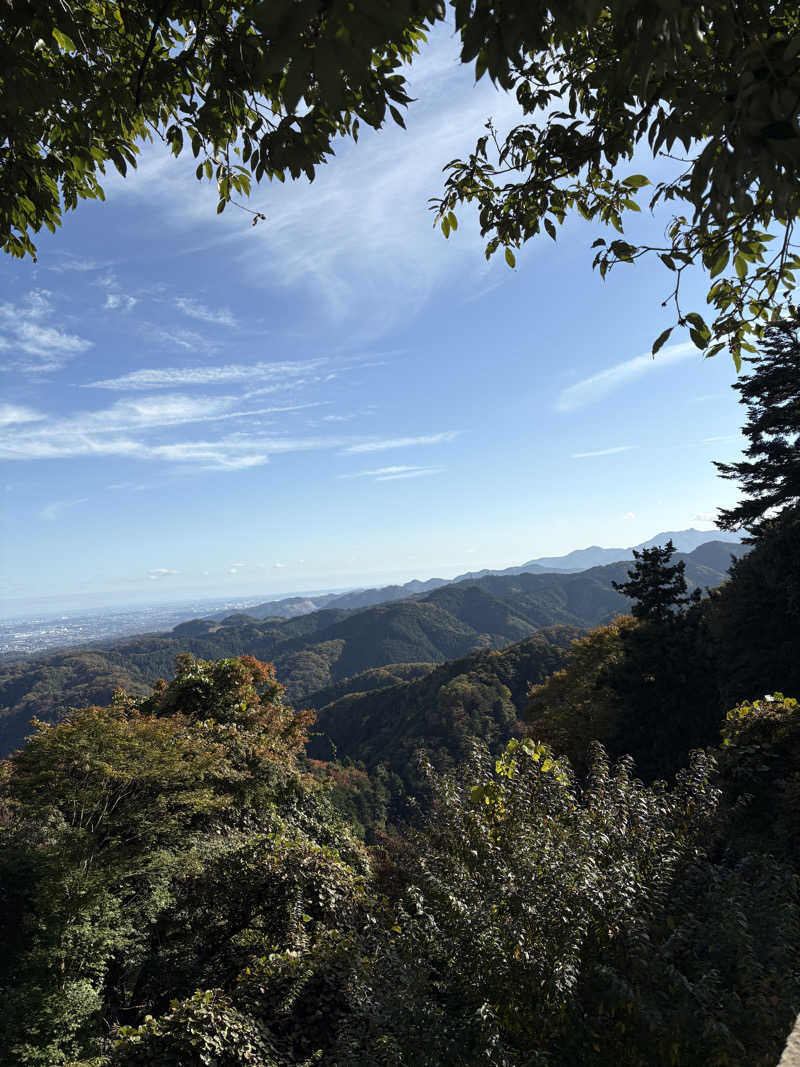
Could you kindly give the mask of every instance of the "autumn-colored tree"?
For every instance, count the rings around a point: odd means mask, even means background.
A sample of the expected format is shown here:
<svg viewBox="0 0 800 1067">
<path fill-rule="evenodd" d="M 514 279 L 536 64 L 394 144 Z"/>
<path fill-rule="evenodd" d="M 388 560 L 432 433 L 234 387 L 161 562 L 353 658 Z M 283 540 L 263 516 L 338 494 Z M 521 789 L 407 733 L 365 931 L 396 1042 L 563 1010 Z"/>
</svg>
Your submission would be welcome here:
<svg viewBox="0 0 800 1067">
<path fill-rule="evenodd" d="M 145 1014 L 165 1011 L 173 998 L 191 997 L 195 990 L 230 985 L 249 964 L 271 952 L 293 952 L 323 940 L 357 908 L 366 862 L 362 851 L 315 785 L 295 765 L 311 718 L 286 706 L 272 669 L 247 656 L 210 663 L 183 656 L 173 683 L 160 683 L 151 697 L 138 701 L 119 692 L 110 706 L 79 709 L 57 726 L 41 724 L 24 749 L 5 762 L 0 783 L 0 879 L 4 951 L 0 967 L 0 993 L 4 1002 L 0 1039 L 8 1065 L 57 1065 L 110 1050 L 113 1027 L 140 1024 Z M 277 1047 L 296 1038 L 274 1033 L 269 1041 Z"/>
</svg>

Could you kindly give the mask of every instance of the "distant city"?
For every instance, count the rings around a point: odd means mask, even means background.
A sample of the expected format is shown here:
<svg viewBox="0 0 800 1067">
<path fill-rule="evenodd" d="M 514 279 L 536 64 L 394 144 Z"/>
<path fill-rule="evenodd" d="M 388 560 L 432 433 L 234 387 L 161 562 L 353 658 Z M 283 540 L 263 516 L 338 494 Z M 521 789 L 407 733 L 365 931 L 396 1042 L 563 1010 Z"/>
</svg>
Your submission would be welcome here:
<svg viewBox="0 0 800 1067">
<path fill-rule="evenodd" d="M 0 655 L 31 653 L 47 649 L 65 648 L 108 639 L 170 629 L 182 621 L 224 611 L 238 611 L 262 601 L 264 596 L 232 600 L 221 598 L 201 599 L 173 604 L 139 605 L 125 607 L 98 609 L 94 612 L 28 615 L 0 620 Z"/>
</svg>

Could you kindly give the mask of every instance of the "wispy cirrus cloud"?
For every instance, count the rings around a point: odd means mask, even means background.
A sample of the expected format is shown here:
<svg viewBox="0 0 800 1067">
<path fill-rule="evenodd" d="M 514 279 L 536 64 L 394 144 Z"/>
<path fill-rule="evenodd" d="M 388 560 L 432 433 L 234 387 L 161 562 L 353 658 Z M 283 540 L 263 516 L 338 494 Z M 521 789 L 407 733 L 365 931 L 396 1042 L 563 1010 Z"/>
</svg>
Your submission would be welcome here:
<svg viewBox="0 0 800 1067">
<path fill-rule="evenodd" d="M 50 293 L 45 290 L 32 290 L 21 303 L 0 302 L 0 351 L 9 352 L 6 367 L 31 373 L 45 373 L 59 369 L 73 357 L 86 351 L 92 347 L 92 342 L 75 334 L 69 333 L 53 325 L 48 321 L 54 313 Z"/>
<path fill-rule="evenodd" d="M 343 479 L 354 479 L 367 478 L 377 481 L 385 481 L 412 478 L 441 473 L 446 469 L 442 467 L 425 467 L 405 465 L 398 465 L 338 475 Z"/>
<path fill-rule="evenodd" d="M 414 447 L 438 444 L 453 441 L 461 431 L 445 431 L 434 434 L 377 440 L 357 443 L 349 446 L 342 451 L 346 454 L 362 454 L 406 447 Z"/>
<path fill-rule="evenodd" d="M 236 320 L 230 310 L 225 308 L 221 309 L 213 308 L 201 303 L 195 299 L 182 297 L 175 300 L 175 307 L 186 316 L 207 323 L 229 327 L 237 326 Z"/>
<path fill-rule="evenodd" d="M 88 383 L 83 387 L 127 391 L 196 386 L 212 386 L 240 382 L 270 381 L 279 387 L 281 383 L 302 377 L 323 367 L 328 362 L 324 358 L 299 361 L 258 362 L 251 364 L 229 364 L 214 366 L 169 367 L 141 369 L 115 378 L 103 379 Z"/>
<path fill-rule="evenodd" d="M 62 500 L 53 501 L 40 510 L 40 516 L 47 521 L 54 521 L 61 513 L 70 508 L 87 503 L 89 498 L 78 498 L 80 499 Z"/>
<path fill-rule="evenodd" d="M 146 577 L 152 581 L 159 581 L 172 576 L 179 575 L 181 571 L 167 568 L 152 568 L 146 572 Z"/>
<path fill-rule="evenodd" d="M 47 265 L 47 269 L 57 273 L 73 273 L 82 274 L 91 273 L 106 268 L 107 264 L 98 262 L 94 260 L 84 257 L 79 257 L 69 253 L 58 253 L 58 258 Z"/>
<path fill-rule="evenodd" d="M 5 403 L 0 404 L 0 427 L 27 423 L 44 420 L 44 416 L 40 413 L 24 406 Z"/>
<path fill-rule="evenodd" d="M 387 481 L 402 480 L 443 473 L 447 469 L 443 467 L 431 467 L 427 468 L 418 468 L 410 471 L 390 473 L 383 474 L 375 478 L 375 481 Z"/>
<path fill-rule="evenodd" d="M 611 393 L 635 380 L 643 375 L 699 355 L 698 351 L 690 341 L 665 348 L 654 357 L 650 354 L 643 354 L 619 363 L 568 387 L 559 394 L 555 406 L 557 411 L 568 412 L 579 409 L 600 401 Z"/>
<path fill-rule="evenodd" d="M 252 192 L 251 207 L 268 215 L 267 224 L 253 228 L 241 213 L 226 212 L 216 218 L 214 187 L 198 190 L 191 157 L 172 158 L 158 144 L 143 149 L 135 174 L 123 180 L 111 174 L 105 186 L 109 199 L 137 197 L 147 201 L 146 211 L 154 209 L 150 189 L 159 187 L 157 207 L 166 226 L 197 232 L 198 247 L 234 246 L 242 268 L 255 283 L 297 287 L 313 293 L 321 312 L 353 322 L 360 335 L 373 337 L 427 299 L 436 285 L 457 270 L 484 278 L 481 237 L 466 211 L 457 235 L 448 242 L 433 228 L 428 200 L 442 190 L 442 165 L 449 159 L 470 153 L 490 114 L 500 130 L 519 120 L 521 110 L 513 94 L 500 91 L 486 77 L 477 83 L 459 61 L 459 45 L 451 25 L 434 30 L 424 50 L 408 72 L 410 95 L 416 98 L 405 113 L 406 130 L 389 123 L 377 133 L 363 127 L 357 146 L 345 137 L 337 140 L 335 165 L 318 167 L 313 185 L 302 181 L 282 185 L 279 197 L 267 182 Z"/>
<path fill-rule="evenodd" d="M 37 420 L 28 426 L 10 422 L 5 431 L 0 426 L 0 458 L 11 460 L 60 459 L 85 456 L 116 456 L 178 464 L 190 463 L 218 470 L 238 470 L 265 464 L 273 454 L 341 446 L 341 439 L 322 437 L 293 437 L 265 431 L 261 417 L 288 412 L 307 405 L 275 407 L 241 407 L 240 397 L 232 396 L 211 397 L 164 394 L 119 401 L 107 408 L 52 420 Z M 176 429 L 199 423 L 221 423 L 232 420 L 247 429 L 200 440 L 164 440 Z"/>
<path fill-rule="evenodd" d="M 622 446 L 615 446 L 597 450 L 573 453 L 571 458 L 576 459 L 599 457 L 627 452 L 637 447 L 632 445 L 626 445 Z"/>
</svg>

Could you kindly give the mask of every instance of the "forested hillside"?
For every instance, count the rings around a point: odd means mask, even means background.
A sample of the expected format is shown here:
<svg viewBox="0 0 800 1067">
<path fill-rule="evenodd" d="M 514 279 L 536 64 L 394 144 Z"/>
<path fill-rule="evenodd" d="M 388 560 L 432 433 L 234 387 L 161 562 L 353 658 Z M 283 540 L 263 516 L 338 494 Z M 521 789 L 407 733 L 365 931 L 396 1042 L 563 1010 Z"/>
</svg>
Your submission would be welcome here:
<svg viewBox="0 0 800 1067">
<path fill-rule="evenodd" d="M 6 662 L 0 670 L 0 752 L 8 752 L 25 740 L 32 716 L 54 722 L 69 708 L 90 702 L 105 703 L 116 684 L 138 694 L 161 677 L 172 678 L 176 656 L 186 652 L 207 659 L 247 654 L 272 662 L 292 702 L 305 703 L 318 691 L 358 674 L 392 664 L 441 663 L 480 648 L 502 648 L 550 625 L 591 628 L 626 610 L 626 602 L 610 583 L 624 579 L 628 563 L 619 563 L 574 574 L 529 574 L 495 576 L 443 586 L 429 593 L 360 610 L 327 609 L 286 620 L 255 620 L 238 614 L 226 621 L 196 620 L 179 625 L 171 632 L 112 642 L 86 650 Z M 684 557 L 687 579 L 692 586 L 715 586 L 723 582 L 732 551 L 742 547 L 713 541 Z"/>
<path fill-rule="evenodd" d="M 538 684 L 563 665 L 567 650 L 578 634 L 573 628 L 550 628 L 502 651 L 482 651 L 437 667 L 422 678 L 373 691 L 353 692 L 320 707 L 314 732 L 307 747 L 310 756 L 329 760 L 338 756 L 362 763 L 372 772 L 381 764 L 396 774 L 409 786 L 420 782 L 414 757 L 416 752 L 425 747 L 443 770 L 467 759 L 471 742 L 479 738 L 492 750 L 526 731 L 521 719 L 530 686 Z M 316 694 L 314 703 L 319 707 L 326 693 Z"/>
</svg>

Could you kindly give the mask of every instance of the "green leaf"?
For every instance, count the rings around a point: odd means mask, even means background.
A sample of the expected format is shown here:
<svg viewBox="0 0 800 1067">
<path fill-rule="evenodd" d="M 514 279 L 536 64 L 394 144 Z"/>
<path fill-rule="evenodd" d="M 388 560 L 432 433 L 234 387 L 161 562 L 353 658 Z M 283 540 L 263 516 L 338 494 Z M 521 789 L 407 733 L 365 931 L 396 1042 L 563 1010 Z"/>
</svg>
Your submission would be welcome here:
<svg viewBox="0 0 800 1067">
<path fill-rule="evenodd" d="M 690 336 L 694 344 L 700 349 L 704 349 L 708 346 L 709 340 L 708 336 L 699 330 L 693 328 L 689 330 Z"/>
<path fill-rule="evenodd" d="M 723 272 L 729 261 L 729 252 L 727 248 L 722 250 L 718 256 L 714 259 L 709 268 L 711 277 L 712 278 Z"/>
<path fill-rule="evenodd" d="M 673 328 L 672 326 L 662 332 L 653 344 L 651 351 L 653 355 L 659 351 L 671 335 Z"/>
<path fill-rule="evenodd" d="M 510 247 L 505 247 L 505 259 L 510 268 L 515 268 L 515 257 L 513 252 Z"/>
<path fill-rule="evenodd" d="M 708 335 L 710 332 L 702 316 L 695 312 L 691 312 L 686 314 L 685 318 L 690 324 L 700 332 Z"/>
<path fill-rule="evenodd" d="M 76 46 L 69 36 L 64 33 L 57 28 L 53 28 L 52 35 L 62 51 L 71 52 L 76 51 Z"/>
<path fill-rule="evenodd" d="M 633 175 L 623 180 L 623 184 L 629 188 L 638 189 L 651 184 L 650 180 L 644 175 L 639 174 L 637 175 Z"/>
<path fill-rule="evenodd" d="M 545 217 L 543 223 L 545 229 L 549 236 L 555 241 L 556 239 L 556 232 L 555 227 L 553 223 L 549 218 Z"/>
</svg>

